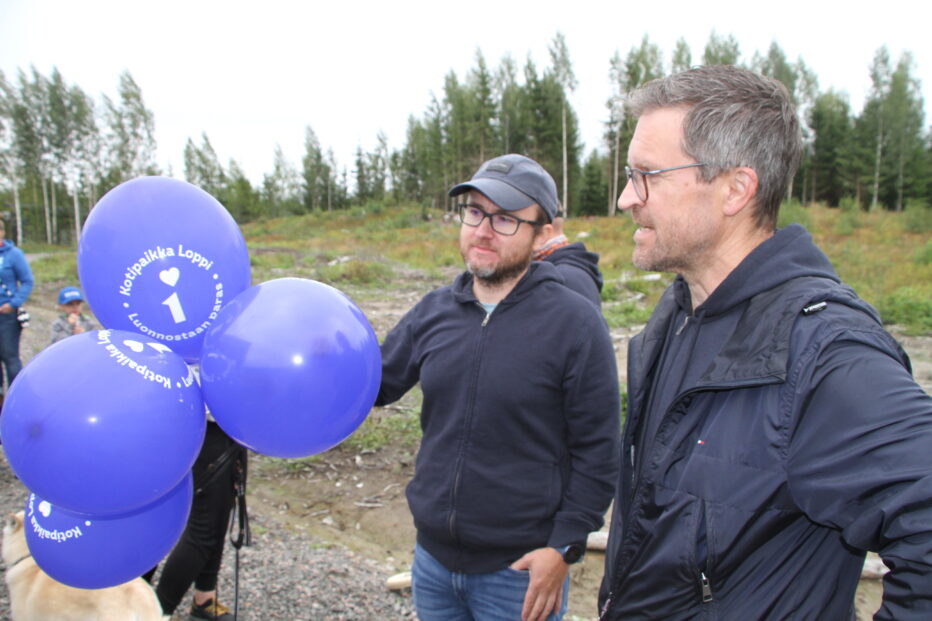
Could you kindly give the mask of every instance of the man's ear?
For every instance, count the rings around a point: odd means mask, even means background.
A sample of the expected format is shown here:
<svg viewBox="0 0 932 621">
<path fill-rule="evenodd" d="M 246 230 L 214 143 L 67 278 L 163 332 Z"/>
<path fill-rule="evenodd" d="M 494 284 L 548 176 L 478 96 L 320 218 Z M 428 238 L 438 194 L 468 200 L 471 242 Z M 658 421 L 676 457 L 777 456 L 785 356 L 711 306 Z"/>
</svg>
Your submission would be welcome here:
<svg viewBox="0 0 932 621">
<path fill-rule="evenodd" d="M 758 176 L 755 170 L 749 167 L 738 167 L 728 172 L 724 210 L 725 215 L 734 216 L 752 205 L 756 196 L 759 182 Z"/>
<path fill-rule="evenodd" d="M 553 228 L 552 224 L 548 223 L 539 227 L 535 236 L 533 244 L 534 248 L 536 249 L 542 246 L 553 237 Z"/>
</svg>

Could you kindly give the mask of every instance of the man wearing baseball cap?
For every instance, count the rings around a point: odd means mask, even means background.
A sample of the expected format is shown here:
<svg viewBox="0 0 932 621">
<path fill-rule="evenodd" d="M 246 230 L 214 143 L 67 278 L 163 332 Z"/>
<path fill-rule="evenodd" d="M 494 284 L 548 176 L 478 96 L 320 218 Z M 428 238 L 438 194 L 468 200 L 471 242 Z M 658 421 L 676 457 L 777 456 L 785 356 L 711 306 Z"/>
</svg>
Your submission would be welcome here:
<svg viewBox="0 0 932 621">
<path fill-rule="evenodd" d="M 503 619 L 531 621 L 562 618 L 566 608 L 569 566 L 583 555 L 587 533 L 599 529 L 613 492 L 619 431 L 619 396 L 615 356 L 607 327 L 596 307 L 566 287 L 553 264 L 531 261 L 534 247 L 553 236 L 551 223 L 559 207 L 554 179 L 534 160 L 511 153 L 485 162 L 470 180 L 452 188 L 461 221 L 459 243 L 466 270 L 451 284 L 429 293 L 403 317 L 382 344 L 383 374 L 377 405 L 393 403 L 420 381 L 423 394 L 421 421 L 423 435 L 414 475 L 406 493 L 418 534 L 412 570 L 415 606 L 421 621 Z"/>
</svg>

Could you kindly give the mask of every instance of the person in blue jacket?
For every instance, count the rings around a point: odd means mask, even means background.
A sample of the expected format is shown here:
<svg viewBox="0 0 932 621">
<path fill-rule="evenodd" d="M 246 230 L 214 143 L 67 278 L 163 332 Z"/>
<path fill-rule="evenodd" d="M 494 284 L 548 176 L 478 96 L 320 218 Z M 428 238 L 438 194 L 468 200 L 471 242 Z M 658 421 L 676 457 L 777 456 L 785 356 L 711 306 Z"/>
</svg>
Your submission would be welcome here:
<svg viewBox="0 0 932 621">
<path fill-rule="evenodd" d="M 734 66 L 704 66 L 649 83 L 628 96 L 629 111 L 639 120 L 628 150 L 627 183 L 617 203 L 635 222 L 633 262 L 639 269 L 677 273 L 642 333 L 630 341 L 628 361 L 628 406 L 621 453 L 621 472 L 614 507 L 600 599 L 601 619 L 854 620 L 855 593 L 866 551 L 877 551 L 890 569 L 883 582 L 883 602 L 874 619 L 932 619 L 932 399 L 913 381 L 907 356 L 881 325 L 877 312 L 840 281 L 828 259 L 799 224 L 776 230 L 777 213 L 800 160 L 801 142 L 797 113 L 785 88 L 777 81 Z"/>
<path fill-rule="evenodd" d="M 0 219 L 0 362 L 5 371 L 7 384 L 11 384 L 23 366 L 20 357 L 20 337 L 22 328 L 18 319 L 18 312 L 30 295 L 34 282 L 30 267 L 23 253 L 12 241 L 5 239 L 5 226 Z M 2 378 L 0 378 L 0 405 L 4 394 Z"/>
<path fill-rule="evenodd" d="M 508 619 L 531 621 L 561 618 L 566 608 L 569 566 L 583 555 L 588 532 L 599 529 L 613 493 L 620 426 L 619 391 L 615 356 L 606 324 L 594 305 L 568 288 L 552 263 L 531 262 L 534 247 L 552 236 L 551 221 L 557 210 L 556 184 L 536 161 L 511 153 L 485 162 L 471 180 L 449 190 L 460 198 L 460 250 L 467 268 L 453 283 L 425 295 L 386 337 L 382 345 L 383 371 L 377 405 L 394 402 L 420 381 L 423 397 L 421 416 L 422 438 L 413 479 L 405 490 L 418 535 L 411 578 L 415 607 L 421 621 Z"/>
</svg>

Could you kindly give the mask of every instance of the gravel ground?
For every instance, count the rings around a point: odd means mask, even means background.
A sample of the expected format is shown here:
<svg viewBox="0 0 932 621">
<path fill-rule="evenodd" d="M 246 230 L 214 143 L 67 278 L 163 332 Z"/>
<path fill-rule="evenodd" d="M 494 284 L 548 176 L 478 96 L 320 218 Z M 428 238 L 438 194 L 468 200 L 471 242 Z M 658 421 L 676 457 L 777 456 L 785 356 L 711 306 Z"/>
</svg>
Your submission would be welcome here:
<svg viewBox="0 0 932 621">
<path fill-rule="evenodd" d="M 391 569 L 329 543 L 290 531 L 270 517 L 251 515 L 253 545 L 240 551 L 239 602 L 239 619 L 247 620 L 267 619 L 347 621 L 352 620 L 394 620 L 415 619 L 410 594 L 390 592 L 384 586 Z M 0 457 L 0 500 L 4 514 L 21 510 L 28 494 L 11 471 L 4 457 Z M 227 544 L 220 580 L 219 600 L 233 609 L 235 550 Z M 0 619 L 10 619 L 9 599 L 5 581 L 0 581 Z M 186 619 L 190 603 L 189 594 L 172 619 Z"/>
</svg>

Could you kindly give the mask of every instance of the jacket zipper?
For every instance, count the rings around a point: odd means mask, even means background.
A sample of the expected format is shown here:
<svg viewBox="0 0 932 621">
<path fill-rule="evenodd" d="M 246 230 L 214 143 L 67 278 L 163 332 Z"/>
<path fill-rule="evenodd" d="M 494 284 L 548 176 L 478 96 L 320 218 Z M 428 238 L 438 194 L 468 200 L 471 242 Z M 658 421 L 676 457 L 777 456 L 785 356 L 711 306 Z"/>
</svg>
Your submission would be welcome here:
<svg viewBox="0 0 932 621">
<path fill-rule="evenodd" d="M 476 385 L 476 379 L 478 375 L 478 363 L 480 358 L 479 353 L 482 349 L 484 334 L 480 333 L 476 345 L 474 361 L 473 388 L 468 394 L 472 395 L 467 412 L 468 421 L 464 426 L 464 436 L 461 441 L 461 445 L 454 471 L 454 479 L 450 497 L 450 514 L 448 520 L 448 530 L 452 539 L 457 541 L 456 530 L 456 500 L 462 472 L 466 442 L 466 435 L 470 429 L 473 410 L 475 403 Z M 484 328 L 490 320 L 491 313 L 486 313 L 479 327 Z M 475 303 L 485 312 L 484 308 L 477 302 Z"/>
<path fill-rule="evenodd" d="M 713 601 L 713 597 L 709 579 L 707 577 L 704 572 L 700 571 L 700 579 L 701 599 L 702 603 L 708 603 Z"/>
<path fill-rule="evenodd" d="M 632 502 L 628 503 L 627 511 L 625 515 L 625 523 L 629 522 L 641 484 L 640 475 L 645 457 L 649 457 L 655 438 L 652 438 L 648 449 L 641 452 L 640 460 L 636 459 L 634 441 L 630 446 L 630 453 L 634 469 L 634 487 L 630 498 Z M 624 573 L 619 574 L 615 579 L 600 613 L 599 621 L 603 619 L 612 601 L 614 592 L 631 570 L 627 569 Z M 710 387 L 705 386 L 692 388 L 677 396 L 662 417 L 666 418 L 681 401 L 692 394 L 708 390 Z M 619 544 L 618 548 L 620 552 L 624 547 L 625 543 L 623 539 Z M 703 587 L 703 599 L 705 596 L 705 591 Z M 706 578 L 703 573 L 702 579 Z"/>
</svg>

